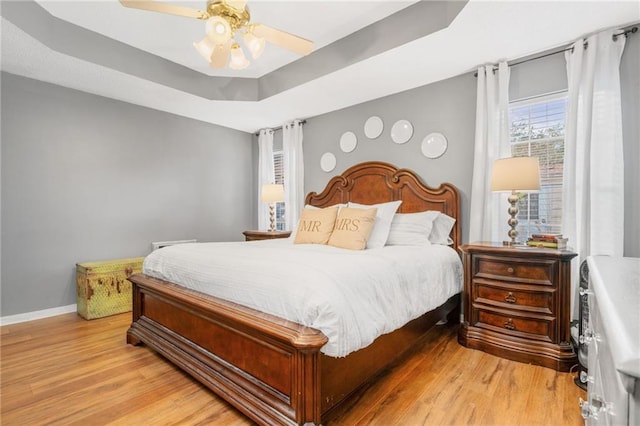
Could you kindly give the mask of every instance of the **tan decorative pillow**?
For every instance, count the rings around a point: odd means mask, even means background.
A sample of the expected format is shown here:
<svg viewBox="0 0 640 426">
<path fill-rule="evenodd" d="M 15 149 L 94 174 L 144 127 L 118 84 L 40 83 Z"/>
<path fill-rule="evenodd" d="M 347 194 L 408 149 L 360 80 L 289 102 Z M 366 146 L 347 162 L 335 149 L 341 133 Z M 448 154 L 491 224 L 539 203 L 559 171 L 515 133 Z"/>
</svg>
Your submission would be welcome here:
<svg viewBox="0 0 640 426">
<path fill-rule="evenodd" d="M 375 223 L 377 208 L 366 209 L 345 207 L 340 209 L 334 228 L 328 243 L 330 245 L 343 248 L 355 250 L 362 250 L 366 247 L 368 239 Z"/>
<path fill-rule="evenodd" d="M 294 244 L 327 244 L 332 233 L 335 223 L 338 210 L 336 206 L 323 209 L 303 209 L 298 224 Z"/>
</svg>

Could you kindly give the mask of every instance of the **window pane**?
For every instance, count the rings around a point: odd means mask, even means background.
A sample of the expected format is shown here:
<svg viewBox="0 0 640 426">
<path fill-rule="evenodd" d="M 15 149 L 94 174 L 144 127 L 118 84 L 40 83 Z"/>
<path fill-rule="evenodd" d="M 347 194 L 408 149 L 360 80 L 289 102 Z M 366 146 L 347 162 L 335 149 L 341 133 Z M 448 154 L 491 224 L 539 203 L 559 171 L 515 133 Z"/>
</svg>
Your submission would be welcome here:
<svg viewBox="0 0 640 426">
<path fill-rule="evenodd" d="M 273 153 L 274 161 L 274 168 L 275 182 L 273 183 L 280 184 L 284 184 L 283 151 L 278 151 Z M 275 207 L 276 229 L 282 231 L 285 229 L 285 202 L 278 202 Z"/>
<path fill-rule="evenodd" d="M 521 240 L 525 241 L 532 233 L 561 233 L 562 208 L 562 180 L 564 153 L 564 127 L 566 111 L 566 92 L 555 96 L 512 103 L 510 110 L 510 127 L 511 153 L 513 157 L 528 156 L 538 157 L 540 165 L 541 188 L 538 193 L 523 194 L 518 203 L 519 212 L 518 217 L 519 223 L 517 229 Z"/>
</svg>

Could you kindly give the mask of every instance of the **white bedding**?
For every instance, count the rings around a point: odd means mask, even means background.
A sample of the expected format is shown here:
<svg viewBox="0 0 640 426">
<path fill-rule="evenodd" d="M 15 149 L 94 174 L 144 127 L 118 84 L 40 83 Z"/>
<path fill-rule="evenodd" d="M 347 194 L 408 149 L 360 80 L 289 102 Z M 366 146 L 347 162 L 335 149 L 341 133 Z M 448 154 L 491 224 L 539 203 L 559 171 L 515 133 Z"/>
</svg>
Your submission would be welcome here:
<svg viewBox="0 0 640 426">
<path fill-rule="evenodd" d="M 383 248 L 356 251 L 321 245 L 294 244 L 288 239 L 245 242 L 180 244 L 154 251 L 144 260 L 143 273 L 178 284 L 183 286 L 321 330 L 330 340 L 320 351 L 329 356 L 341 357 L 370 344 L 379 336 L 392 331 L 440 305 L 462 289 L 462 264 L 453 248 L 441 245 L 421 246 L 387 246 Z"/>
</svg>

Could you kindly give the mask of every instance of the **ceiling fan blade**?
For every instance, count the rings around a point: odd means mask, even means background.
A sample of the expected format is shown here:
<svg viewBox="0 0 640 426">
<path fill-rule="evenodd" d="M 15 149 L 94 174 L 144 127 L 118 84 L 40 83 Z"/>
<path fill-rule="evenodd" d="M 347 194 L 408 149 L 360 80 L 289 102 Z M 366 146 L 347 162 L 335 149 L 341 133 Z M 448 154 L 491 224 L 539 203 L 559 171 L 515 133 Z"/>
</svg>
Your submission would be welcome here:
<svg viewBox="0 0 640 426">
<path fill-rule="evenodd" d="M 269 42 L 275 44 L 304 56 L 309 54 L 313 49 L 313 42 L 298 36 L 260 24 L 255 24 L 251 32 L 258 37 L 262 37 Z"/>
<path fill-rule="evenodd" d="M 121 4 L 125 7 L 158 12 L 192 18 L 201 19 L 207 19 L 209 15 L 205 12 L 200 10 L 170 4 L 151 0 L 119 0 Z"/>
<path fill-rule="evenodd" d="M 210 68 L 223 68 L 227 65 L 232 44 L 233 40 L 229 40 L 228 42 L 222 45 L 216 45 L 211 56 L 210 61 Z"/>
</svg>

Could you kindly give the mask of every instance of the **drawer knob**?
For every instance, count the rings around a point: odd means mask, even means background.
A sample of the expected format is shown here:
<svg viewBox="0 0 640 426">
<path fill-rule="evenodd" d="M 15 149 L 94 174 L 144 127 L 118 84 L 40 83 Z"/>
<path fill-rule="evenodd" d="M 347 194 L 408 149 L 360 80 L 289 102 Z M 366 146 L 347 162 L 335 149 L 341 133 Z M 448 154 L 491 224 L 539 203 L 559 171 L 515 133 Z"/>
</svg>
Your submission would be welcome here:
<svg viewBox="0 0 640 426">
<path fill-rule="evenodd" d="M 512 292 L 509 292 L 507 296 L 505 296 L 504 300 L 508 303 L 516 303 L 516 297 L 514 296 Z"/>
<path fill-rule="evenodd" d="M 581 296 L 590 295 L 594 293 L 590 290 L 584 288 L 580 288 L 579 291 L 579 295 Z"/>
<path fill-rule="evenodd" d="M 598 409 L 592 406 L 586 401 L 581 398 L 579 398 L 579 405 L 581 409 L 581 416 L 586 420 L 590 418 L 595 419 L 599 418 L 598 417 Z"/>
<path fill-rule="evenodd" d="M 580 335 L 578 340 L 580 344 L 583 344 L 587 346 L 590 345 L 593 340 L 600 341 L 600 335 L 596 334 L 594 334 L 592 330 L 588 329 L 584 331 L 584 334 Z"/>
<path fill-rule="evenodd" d="M 508 273 L 513 274 L 515 270 L 514 269 L 513 267 L 510 267 L 507 269 Z"/>
<path fill-rule="evenodd" d="M 512 319 L 511 318 L 509 319 L 504 324 L 504 328 L 510 330 L 515 330 L 515 326 L 513 323 Z"/>
<path fill-rule="evenodd" d="M 581 382 L 584 383 L 595 383 L 594 377 L 589 375 L 588 374 L 587 372 L 583 371 L 581 371 L 579 377 Z"/>
<path fill-rule="evenodd" d="M 582 416 L 585 420 L 590 418 L 594 419 L 598 419 L 598 413 L 603 412 L 615 416 L 613 403 L 605 401 L 602 397 L 596 395 L 592 397 L 590 402 L 585 401 L 580 398 L 579 400 L 579 404 L 581 408 L 581 412 Z"/>
</svg>

